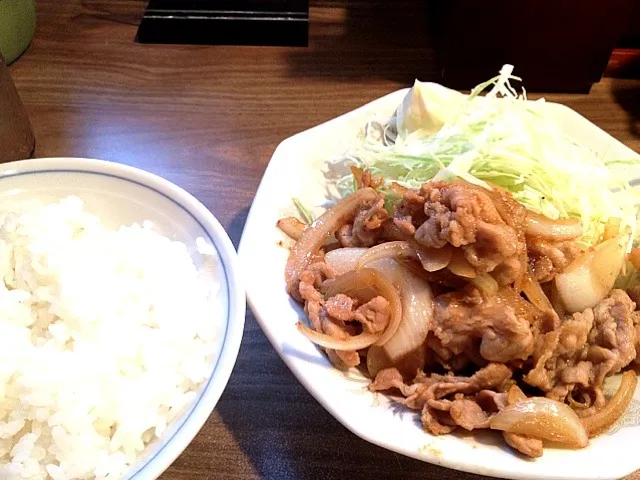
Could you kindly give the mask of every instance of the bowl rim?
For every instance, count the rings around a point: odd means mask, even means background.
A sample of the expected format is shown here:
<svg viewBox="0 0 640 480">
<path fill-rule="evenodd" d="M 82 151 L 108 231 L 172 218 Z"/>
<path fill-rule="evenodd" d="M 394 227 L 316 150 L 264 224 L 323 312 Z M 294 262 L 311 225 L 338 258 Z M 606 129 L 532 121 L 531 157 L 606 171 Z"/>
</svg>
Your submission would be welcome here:
<svg viewBox="0 0 640 480">
<path fill-rule="evenodd" d="M 235 248 L 227 233 L 215 216 L 199 201 L 184 189 L 157 175 L 135 167 L 104 160 L 74 157 L 52 157 L 16 161 L 0 164 L 0 179 L 31 174 L 54 173 L 79 173 L 104 175 L 130 182 L 152 190 L 178 205 L 201 226 L 218 252 L 227 287 L 229 305 L 226 326 L 219 355 L 201 393 L 189 410 L 177 418 L 181 422 L 169 438 L 159 437 L 160 443 L 155 451 L 142 457 L 130 467 L 126 478 L 140 480 L 156 479 L 167 469 L 188 446 L 210 416 L 218 402 L 228 382 L 235 365 L 242 339 L 246 312 L 246 301 L 244 285 Z"/>
</svg>

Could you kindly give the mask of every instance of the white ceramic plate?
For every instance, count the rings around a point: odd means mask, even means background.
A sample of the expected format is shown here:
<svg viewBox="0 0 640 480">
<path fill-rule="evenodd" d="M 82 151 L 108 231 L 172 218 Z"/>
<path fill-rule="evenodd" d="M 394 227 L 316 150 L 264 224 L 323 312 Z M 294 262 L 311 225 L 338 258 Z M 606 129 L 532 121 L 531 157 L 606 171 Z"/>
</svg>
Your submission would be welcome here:
<svg viewBox="0 0 640 480">
<path fill-rule="evenodd" d="M 333 368 L 323 353 L 297 331 L 294 325 L 304 314 L 300 306 L 291 300 L 285 290 L 284 271 L 288 250 L 281 245 L 285 238 L 275 225 L 279 218 L 293 213 L 292 197 L 300 198 L 305 205 L 314 206 L 318 214 L 327 200 L 326 159 L 342 153 L 360 134 L 365 124 L 375 113 L 390 117 L 408 90 L 401 90 L 388 95 L 354 111 L 285 140 L 274 153 L 257 193 L 246 224 L 239 250 L 241 267 L 245 272 L 249 304 L 274 347 L 298 379 L 321 404 L 348 429 L 365 440 L 405 455 L 442 466 L 485 475 L 522 479 L 617 479 L 640 468 L 639 442 L 640 438 L 640 393 L 636 392 L 636 398 L 625 416 L 611 431 L 591 441 L 588 448 L 577 451 L 546 447 L 543 458 L 528 460 L 516 455 L 494 431 L 459 435 L 433 436 L 424 432 L 416 413 L 397 406 L 382 395 L 370 393 L 366 388 L 368 380 L 355 371 L 344 374 Z M 549 103 L 545 106 L 563 129 L 577 140 L 608 158 L 627 159 L 640 157 L 631 150 L 572 110 L 562 105 Z"/>
</svg>

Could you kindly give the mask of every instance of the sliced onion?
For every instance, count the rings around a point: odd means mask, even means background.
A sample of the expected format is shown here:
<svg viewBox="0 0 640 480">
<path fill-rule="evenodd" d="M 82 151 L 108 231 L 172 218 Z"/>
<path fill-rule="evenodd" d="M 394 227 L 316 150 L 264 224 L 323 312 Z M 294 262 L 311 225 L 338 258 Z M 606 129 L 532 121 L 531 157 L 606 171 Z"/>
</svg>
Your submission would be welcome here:
<svg viewBox="0 0 640 480">
<path fill-rule="evenodd" d="M 328 297 L 334 296 L 341 293 L 360 298 L 361 300 L 368 301 L 372 296 L 366 295 L 370 298 L 362 298 L 363 292 L 370 291 L 374 291 L 376 295 L 380 295 L 386 299 L 389 303 L 390 314 L 389 323 L 387 327 L 380 337 L 375 343 L 377 345 L 384 345 L 396 332 L 402 320 L 402 306 L 400 297 L 397 290 L 391 282 L 384 274 L 377 270 L 370 268 L 363 268 L 359 270 L 348 272 L 331 281 L 327 282 L 323 285 L 323 293 Z"/>
<path fill-rule="evenodd" d="M 424 269 L 429 272 L 433 272 L 438 271 L 446 267 L 451 259 L 452 251 L 450 246 L 446 246 L 440 249 L 420 247 L 409 241 L 392 241 L 377 245 L 369 249 L 360 258 L 357 268 L 361 268 L 372 262 L 385 258 L 414 258 L 420 261 Z"/>
<path fill-rule="evenodd" d="M 562 301 L 558 292 L 557 288 L 553 287 L 555 288 L 551 288 L 550 297 L 550 301 L 552 305 L 553 309 L 557 314 L 559 318 L 563 318 L 567 314 L 566 309 Z"/>
<path fill-rule="evenodd" d="M 278 220 L 277 225 L 286 235 L 295 240 L 299 240 L 301 238 L 304 231 L 307 225 L 294 217 L 286 217 Z"/>
<path fill-rule="evenodd" d="M 383 347 L 373 345 L 368 349 L 366 358 L 367 368 L 369 374 L 371 378 L 375 378 L 378 372 L 386 368 L 396 368 L 404 378 L 410 379 L 414 378 L 418 369 L 424 368 L 426 360 L 426 349 L 421 345 L 417 348 L 407 353 L 394 361 L 389 358 Z"/>
<path fill-rule="evenodd" d="M 486 295 L 490 297 L 496 295 L 499 289 L 499 286 L 496 280 L 490 275 L 485 273 L 486 274 L 479 275 L 471 279 L 471 283 L 472 283 L 482 292 Z"/>
<path fill-rule="evenodd" d="M 363 203 L 375 201 L 377 194 L 372 188 L 363 188 L 346 197 L 328 210 L 309 226 L 304 231 L 301 237 L 294 245 L 289 256 L 285 271 L 285 276 L 288 292 L 296 298 L 300 299 L 298 290 L 299 275 L 309 264 L 314 255 L 326 241 L 329 236 L 335 233 L 338 229 L 352 218 Z"/>
<path fill-rule="evenodd" d="M 379 371 L 388 368 L 393 367 L 393 363 L 387 356 L 382 348 L 382 347 L 372 345 L 367 352 L 366 358 L 367 370 L 371 378 L 374 379 Z"/>
<path fill-rule="evenodd" d="M 417 256 L 423 267 L 428 272 L 434 272 L 439 271 L 447 267 L 451 260 L 453 252 L 453 247 L 449 244 L 448 244 L 441 248 L 437 248 L 417 247 L 416 250 Z"/>
<path fill-rule="evenodd" d="M 433 327 L 434 304 L 432 292 L 428 282 L 412 271 L 395 260 L 391 259 L 382 259 L 370 264 L 370 267 L 382 272 L 396 287 L 399 293 L 402 307 L 402 321 L 394 335 L 385 343 L 378 342 L 378 345 L 382 345 L 386 355 L 394 365 L 423 344 L 429 332 Z"/>
<path fill-rule="evenodd" d="M 351 270 L 333 279 L 325 281 L 321 286 L 321 292 L 328 298 L 343 293 L 364 302 L 371 300 L 379 291 L 375 282 L 381 279 L 385 282 L 393 289 L 392 285 L 376 271 L 369 268 L 358 270 Z"/>
<path fill-rule="evenodd" d="M 629 261 L 630 261 L 634 268 L 635 268 L 640 271 L 640 248 L 633 248 L 630 252 L 628 256 Z"/>
<path fill-rule="evenodd" d="M 576 413 L 568 405 L 543 397 L 531 397 L 509 405 L 492 417 L 490 421 L 490 428 L 555 442 L 564 445 L 577 448 L 584 448 L 588 443 L 588 434 Z"/>
<path fill-rule="evenodd" d="M 553 310 L 552 304 L 542 289 L 540 284 L 530 270 L 528 273 L 523 276 L 522 283 L 522 290 L 525 294 L 530 302 L 541 311 L 546 312 Z"/>
<path fill-rule="evenodd" d="M 337 276 L 355 270 L 360 258 L 368 249 L 364 248 L 346 247 L 348 248 L 338 248 L 326 253 L 324 259 L 326 263 Z"/>
<path fill-rule="evenodd" d="M 407 187 L 403 186 L 400 184 L 396 182 L 392 182 L 390 186 L 393 191 L 401 197 L 408 193 L 411 190 Z"/>
<path fill-rule="evenodd" d="M 613 217 L 608 220 L 605 225 L 603 235 L 603 240 L 607 240 L 614 237 L 619 234 L 621 223 L 621 219 L 617 217 Z"/>
<path fill-rule="evenodd" d="M 630 234 L 626 232 L 597 245 L 594 249 L 583 254 L 577 258 L 561 273 L 554 278 L 554 286 L 563 305 L 568 313 L 573 313 L 593 307 L 608 295 L 624 264 L 626 247 L 629 241 Z"/>
<path fill-rule="evenodd" d="M 468 262 L 464 255 L 464 250 L 457 248 L 453 249 L 452 256 L 448 265 L 448 269 L 454 274 L 460 277 L 467 278 L 471 279 L 476 277 L 477 275 L 476 269 Z"/>
<path fill-rule="evenodd" d="M 615 423 L 625 412 L 633 398 L 638 381 L 636 373 L 632 371 L 627 371 L 622 374 L 621 383 L 616 393 L 601 410 L 588 417 L 582 418 L 582 422 L 589 435 L 593 436 L 603 432 Z"/>
<path fill-rule="evenodd" d="M 357 190 L 365 187 L 371 187 L 375 189 L 379 188 L 384 182 L 383 178 L 379 176 L 371 176 L 371 170 L 367 169 L 363 169 L 352 165 L 349 167 L 352 174 L 356 182 Z"/>
<path fill-rule="evenodd" d="M 312 329 L 300 322 L 295 325 L 300 332 L 311 341 L 316 344 L 325 348 L 344 351 L 352 351 L 364 349 L 374 344 L 380 337 L 381 333 L 363 333 L 344 339 L 339 339 Z"/>
<path fill-rule="evenodd" d="M 407 241 L 389 241 L 370 248 L 360 257 L 356 268 L 359 269 L 364 267 L 372 262 L 385 258 L 417 258 L 417 254 L 413 245 Z"/>
<path fill-rule="evenodd" d="M 527 397 L 517 385 L 512 385 L 507 394 L 507 404 L 509 405 L 514 404 L 520 401 L 526 400 Z"/>
<path fill-rule="evenodd" d="M 527 212 L 526 223 L 526 234 L 533 237 L 537 237 L 552 240 L 559 241 L 575 239 L 582 235 L 582 227 L 579 219 L 572 218 L 568 219 L 560 219 L 554 220 L 542 215 L 532 212 Z"/>
<path fill-rule="evenodd" d="M 383 231 L 383 238 L 384 238 L 390 241 L 411 240 L 413 239 L 413 235 L 399 227 L 396 223 L 392 222 L 385 222 L 382 227 Z"/>
</svg>

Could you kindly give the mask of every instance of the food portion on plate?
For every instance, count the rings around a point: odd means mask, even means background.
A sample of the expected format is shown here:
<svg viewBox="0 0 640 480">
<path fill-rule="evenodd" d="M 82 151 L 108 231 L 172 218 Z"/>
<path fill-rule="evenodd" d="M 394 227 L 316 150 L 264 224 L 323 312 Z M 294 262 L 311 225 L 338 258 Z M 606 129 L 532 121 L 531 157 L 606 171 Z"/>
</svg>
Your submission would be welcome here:
<svg viewBox="0 0 640 480">
<path fill-rule="evenodd" d="M 323 349 L 336 369 L 362 368 L 371 378 L 370 390 L 389 393 L 418 414 L 426 431 L 437 436 L 459 430 L 491 429 L 501 432 L 507 444 L 528 457 L 540 457 L 545 443 L 579 449 L 618 420 L 630 403 L 638 380 L 633 369 L 640 351 L 640 287 L 637 212 L 638 194 L 618 171 L 619 162 L 607 162 L 569 137 L 524 95 L 518 95 L 511 85 L 512 67 L 504 66 L 499 75 L 476 88 L 468 97 L 435 84 L 415 84 L 392 118 L 370 121 L 361 146 L 333 163 L 350 167 L 351 173 L 337 181 L 345 196 L 313 222 L 284 217 L 277 225 L 294 240 L 284 275 L 289 294 L 304 306 L 309 325 L 298 323 L 300 332 Z M 617 392 L 609 399 L 602 390 L 606 377 L 623 372 Z"/>
<path fill-rule="evenodd" d="M 194 261 L 185 244 L 156 233 L 149 222 L 111 229 L 105 226 L 102 219 L 88 213 L 79 197 L 68 197 L 54 203 L 14 202 L 0 206 L 0 478 L 58 479 L 119 478 L 136 462 L 147 444 L 161 435 L 196 397 L 199 386 L 211 375 L 213 358 L 216 352 L 222 319 L 211 318 L 219 298 L 219 286 L 211 274 L 218 265 L 218 253 L 201 238 L 197 242 L 203 260 Z"/>
</svg>

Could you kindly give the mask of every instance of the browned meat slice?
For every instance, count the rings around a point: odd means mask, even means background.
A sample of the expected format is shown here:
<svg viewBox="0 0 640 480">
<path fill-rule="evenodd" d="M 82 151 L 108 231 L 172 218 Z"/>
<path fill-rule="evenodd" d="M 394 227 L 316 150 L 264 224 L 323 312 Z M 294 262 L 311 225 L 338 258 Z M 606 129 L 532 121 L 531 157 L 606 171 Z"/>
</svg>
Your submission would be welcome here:
<svg viewBox="0 0 640 480">
<path fill-rule="evenodd" d="M 562 383 L 567 384 L 578 384 L 585 387 L 589 386 L 592 382 L 593 368 L 592 362 L 582 361 L 578 361 L 575 365 L 566 367 L 561 373 L 560 378 Z"/>
<path fill-rule="evenodd" d="M 493 270 L 491 275 L 495 278 L 499 285 L 504 286 L 513 283 L 519 279 L 522 273 L 522 263 L 520 258 L 514 256 L 506 259 Z"/>
<path fill-rule="evenodd" d="M 491 364 L 471 377 L 457 377 L 450 375 L 431 375 L 419 374 L 412 385 L 405 385 L 399 372 L 395 368 L 381 371 L 370 388 L 374 390 L 398 389 L 406 398 L 404 402 L 408 407 L 421 410 L 421 421 L 426 430 L 435 435 L 448 434 L 458 426 L 468 430 L 489 428 L 490 419 L 493 414 L 506 406 L 510 396 L 513 402 L 520 395 L 511 395 L 511 390 L 507 393 L 498 393 L 494 391 L 504 387 L 511 377 L 511 369 L 499 364 Z M 537 452 L 536 447 L 542 443 L 532 439 L 513 439 L 518 442 L 523 453 L 533 456 Z M 524 396 L 520 390 L 515 387 L 518 393 Z M 529 445 L 529 450 L 525 450 L 525 445 Z M 452 400 L 445 398 L 453 396 Z"/>
<path fill-rule="evenodd" d="M 478 222 L 476 229 L 476 239 L 474 243 L 463 248 L 466 258 L 472 266 L 476 267 L 481 272 L 490 272 L 507 260 L 512 259 L 517 259 L 518 250 L 517 235 L 515 230 L 505 225 Z M 512 279 L 506 283 L 512 283 Z"/>
<path fill-rule="evenodd" d="M 379 238 L 384 232 L 383 226 L 388 217 L 388 213 L 384 207 L 384 195 L 379 195 L 373 203 L 364 204 L 356 214 L 352 224 L 344 224 L 338 231 L 336 236 L 340 244 L 344 247 L 370 247 L 376 244 Z"/>
<path fill-rule="evenodd" d="M 381 296 L 377 296 L 363 305 L 357 308 L 354 314 L 354 320 L 362 324 L 365 332 L 372 333 L 378 333 L 383 331 L 386 329 L 389 322 L 390 312 L 390 308 L 388 300 Z"/>
<path fill-rule="evenodd" d="M 374 380 L 368 388 L 372 391 L 382 391 L 396 389 L 403 391 L 406 386 L 402 376 L 396 368 L 387 368 L 379 371 Z"/>
<path fill-rule="evenodd" d="M 404 193 L 402 200 L 394 206 L 394 223 L 400 231 L 409 236 L 414 236 L 416 229 L 416 225 L 420 225 L 426 221 L 425 208 L 425 198 L 413 190 L 408 189 Z"/>
<path fill-rule="evenodd" d="M 475 392 L 486 389 L 498 390 L 511 378 L 512 374 L 511 370 L 505 365 L 493 363 L 479 370 L 468 379 L 469 383 L 469 389 Z M 468 390 L 462 393 L 469 393 Z"/>
<path fill-rule="evenodd" d="M 388 219 L 388 214 L 384 207 L 384 196 L 380 195 L 372 205 L 362 208 L 355 218 L 353 224 L 353 231 L 354 237 L 358 238 L 362 246 L 371 246 L 375 244 L 377 236 L 381 233 L 381 227 L 384 221 Z"/>
<path fill-rule="evenodd" d="M 576 258 L 578 257 L 581 251 L 577 243 L 573 241 L 553 242 L 538 238 L 527 238 L 527 246 L 530 266 L 537 280 L 542 283 L 550 281 Z"/>
<path fill-rule="evenodd" d="M 353 234 L 353 228 L 352 224 L 346 224 L 341 226 L 336 233 L 336 237 L 339 243 L 343 247 L 355 247 L 359 246 L 356 239 Z"/>
<path fill-rule="evenodd" d="M 326 313 L 326 309 L 322 308 L 320 314 L 321 328 L 322 326 L 321 332 L 338 339 L 344 340 L 348 339 L 351 335 L 345 322 L 333 318 Z M 337 357 L 341 362 L 333 362 L 335 366 L 341 369 L 345 367 L 353 367 L 360 364 L 360 358 L 357 351 L 341 351 L 335 350 L 329 355 L 329 359 Z M 327 353 L 329 354 L 330 349 L 327 349 Z"/>
<path fill-rule="evenodd" d="M 431 248 L 440 248 L 448 243 L 463 250 L 467 261 L 481 273 L 491 272 L 500 266 L 499 280 L 504 284 L 512 283 L 524 272 L 521 260 L 526 253 L 522 231 L 518 226 L 523 224 L 526 213 L 524 208 L 512 199 L 509 195 L 497 190 L 492 192 L 462 181 L 453 182 L 427 182 L 421 188 L 419 194 L 405 194 L 401 208 L 396 209 L 396 223 L 411 221 L 412 225 L 416 227 L 415 238 L 418 243 Z M 424 198 L 424 215 L 415 214 L 415 206 Z"/>
<path fill-rule="evenodd" d="M 463 398 L 452 401 L 449 409 L 449 413 L 452 419 L 456 424 L 469 431 L 476 429 L 484 429 L 489 428 L 489 424 L 490 416 L 482 409 L 478 403 L 470 399 Z"/>
<path fill-rule="evenodd" d="M 436 435 L 442 435 L 450 433 L 455 430 L 456 426 L 447 424 L 446 420 L 442 419 L 442 412 L 428 408 L 424 408 L 421 413 L 421 421 L 425 429 L 430 433 Z"/>
<path fill-rule="evenodd" d="M 429 362 L 431 366 L 440 365 L 444 367 L 447 371 L 456 372 L 460 371 L 472 364 L 478 367 L 485 367 L 489 362 L 480 356 L 476 349 L 472 349 L 459 354 L 455 354 L 450 350 L 442 346 L 441 341 L 430 332 L 426 341 L 426 345 L 430 351 Z"/>
<path fill-rule="evenodd" d="M 486 360 L 496 362 L 507 362 L 518 359 L 526 360 L 533 351 L 533 335 L 531 331 L 529 319 L 523 315 L 518 315 L 513 305 L 499 298 L 483 299 L 475 289 L 464 289 L 466 290 L 439 295 L 435 300 L 434 335 L 439 339 L 442 346 L 455 354 L 459 354 L 476 349 L 479 342 L 479 353 Z"/>
<path fill-rule="evenodd" d="M 387 327 L 390 315 L 389 304 L 388 300 L 381 296 L 377 296 L 362 305 L 358 305 L 358 301 L 344 294 L 338 294 L 325 301 L 324 306 L 328 315 L 334 319 L 344 322 L 356 321 L 362 324 L 365 332 L 372 333 L 376 333 L 384 331 Z"/>
<path fill-rule="evenodd" d="M 427 431 L 437 435 L 448 433 L 458 425 L 468 430 L 479 428 L 487 428 L 490 416 L 475 399 L 478 392 L 489 390 L 498 390 L 511 378 L 512 372 L 507 366 L 495 363 L 479 370 L 470 377 L 432 374 L 426 375 L 420 372 L 411 385 L 407 385 L 403 382 L 401 374 L 393 368 L 380 371 L 369 388 L 373 391 L 380 391 L 392 389 L 398 389 L 406 399 L 402 402 L 411 409 L 422 410 L 421 416 L 423 425 Z"/>
<path fill-rule="evenodd" d="M 544 256 L 537 256 L 533 255 L 529 251 L 529 262 L 531 270 L 534 276 L 538 282 L 543 283 L 551 281 L 555 277 L 556 271 L 553 264 L 552 260 L 548 257 Z"/>
<path fill-rule="evenodd" d="M 386 241 L 394 241 L 403 240 L 405 241 L 412 240 L 415 232 L 415 227 L 408 221 L 402 221 L 395 219 L 392 221 L 388 221 L 383 224 L 382 231 L 381 240 Z"/>
<path fill-rule="evenodd" d="M 472 394 L 487 389 L 496 390 L 511 378 L 512 372 L 505 364 L 492 363 L 481 369 L 470 377 L 456 376 L 449 374 L 445 375 L 435 374 L 426 374 L 420 371 L 410 386 L 405 385 L 399 371 L 394 368 L 385 369 L 380 371 L 369 388 L 373 391 L 379 391 L 397 387 L 407 398 L 411 396 L 416 409 L 421 408 L 428 399 L 438 399 L 450 393 Z M 451 391 L 442 395 L 442 392 Z M 451 386 L 456 386 L 452 390 Z"/>
<path fill-rule="evenodd" d="M 534 368 L 525 375 L 524 381 L 546 392 L 547 397 L 563 402 L 568 395 L 586 407 L 598 408 L 604 404 L 605 399 L 601 389 L 605 377 L 618 372 L 636 358 L 636 346 L 637 341 L 633 310 L 635 305 L 623 290 L 613 290 L 609 297 L 600 302 L 594 309 L 587 309 L 581 313 L 576 313 L 562 321 L 558 328 L 537 337 L 533 356 Z"/>
<path fill-rule="evenodd" d="M 425 197 L 424 210 L 427 219 L 418 228 L 416 232 L 416 240 L 427 247 L 439 248 L 449 243 L 455 247 L 476 243 L 478 229 L 487 226 L 504 224 L 488 195 L 483 194 L 468 184 L 461 182 L 450 183 L 440 182 L 431 182 L 423 185 L 420 190 L 420 196 Z M 513 245 L 505 248 L 514 249 Z"/>
<path fill-rule="evenodd" d="M 503 409 L 508 403 L 508 394 L 506 393 L 497 392 L 490 390 L 482 390 L 476 394 L 475 401 L 481 407 L 483 411 L 490 413 L 495 413 Z"/>
<path fill-rule="evenodd" d="M 503 432 L 503 436 L 507 444 L 527 456 L 535 458 L 541 457 L 543 453 L 543 441 L 539 439 L 513 433 Z"/>
<path fill-rule="evenodd" d="M 350 167 L 356 181 L 357 189 L 360 189 L 370 187 L 376 189 L 381 186 L 384 182 L 384 178 L 377 176 L 372 176 L 372 175 L 370 170 L 365 170 L 355 167 Z"/>
<path fill-rule="evenodd" d="M 499 389 L 511 376 L 511 371 L 506 366 L 498 364 L 491 364 L 477 372 L 471 377 L 438 376 L 430 378 L 430 383 L 426 388 L 418 389 L 404 401 L 410 408 L 417 408 L 422 402 L 422 419 L 435 417 L 440 425 L 458 425 L 468 430 L 479 428 L 488 428 L 490 417 L 472 397 L 467 398 L 463 396 L 472 396 L 479 391 L 489 389 Z M 424 427 L 434 434 L 440 434 L 438 427 L 433 430 L 434 422 L 423 423 Z M 446 400 L 447 396 L 455 396 L 454 401 Z M 425 378 L 420 378 L 418 382 L 423 382 Z"/>
<path fill-rule="evenodd" d="M 512 381 L 513 383 L 507 391 L 496 392 L 491 390 L 483 390 L 478 393 L 475 398 L 476 402 L 481 406 L 484 411 L 493 413 L 501 410 L 506 406 L 527 398 L 521 389 Z"/>
<path fill-rule="evenodd" d="M 601 302 L 593 309 L 594 317 L 594 327 L 589 334 L 589 341 L 590 347 L 586 358 L 593 363 L 595 370 L 595 385 L 600 386 L 607 376 L 618 372 L 636 358 L 636 332 L 633 320 L 632 313 L 635 309 L 635 304 L 623 290 L 613 290 L 608 297 Z"/>
<path fill-rule="evenodd" d="M 323 269 L 328 268 L 325 263 L 323 267 L 313 263 L 310 268 L 304 271 L 300 275 L 299 292 L 301 297 L 305 303 L 305 311 L 308 316 L 312 326 L 316 331 L 321 331 L 320 312 L 324 303 L 324 298 L 318 289 L 323 280 L 328 275 L 323 275 Z"/>
<path fill-rule="evenodd" d="M 640 311 L 635 310 L 631 315 L 634 326 L 636 333 L 636 357 L 635 362 L 640 364 Z M 639 305 L 634 301 L 636 303 L 636 307 Z"/>
<path fill-rule="evenodd" d="M 355 308 L 357 301 L 343 294 L 339 294 L 326 300 L 324 304 L 316 302 L 307 302 L 307 311 L 314 327 L 318 330 L 337 339 L 346 339 L 358 333 L 354 324 L 349 322 L 358 322 L 362 324 L 364 331 L 371 333 L 382 332 L 387 327 L 389 319 L 389 303 L 384 297 L 378 296 L 366 303 Z M 327 348 L 327 354 L 336 367 L 343 369 L 360 365 L 360 357 L 357 351 L 332 351 Z M 315 327 L 315 318 L 319 319 L 320 328 Z"/>
<path fill-rule="evenodd" d="M 589 309 L 582 313 L 576 313 L 564 320 L 558 328 L 551 331 L 537 336 L 533 354 L 534 367 L 524 378 L 525 382 L 546 392 L 551 392 L 554 388 L 558 389 L 554 397 L 563 401 L 567 393 L 573 389 L 574 384 L 563 382 L 563 372 L 567 369 L 584 368 L 575 366 L 586 354 L 588 335 L 593 325 L 593 312 Z M 565 372 L 565 379 L 569 380 L 571 375 Z M 571 379 L 580 377 L 579 373 L 575 375 Z"/>
<path fill-rule="evenodd" d="M 356 302 L 354 299 L 344 294 L 338 294 L 326 300 L 325 305 L 328 315 L 334 318 L 345 322 L 353 319 Z"/>
</svg>

